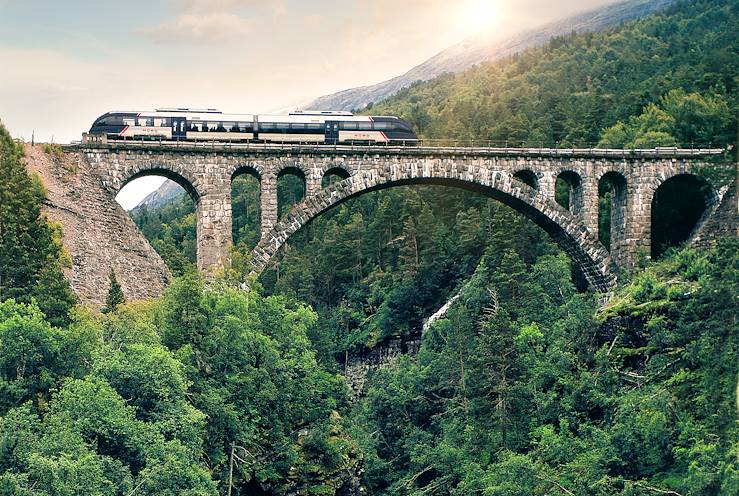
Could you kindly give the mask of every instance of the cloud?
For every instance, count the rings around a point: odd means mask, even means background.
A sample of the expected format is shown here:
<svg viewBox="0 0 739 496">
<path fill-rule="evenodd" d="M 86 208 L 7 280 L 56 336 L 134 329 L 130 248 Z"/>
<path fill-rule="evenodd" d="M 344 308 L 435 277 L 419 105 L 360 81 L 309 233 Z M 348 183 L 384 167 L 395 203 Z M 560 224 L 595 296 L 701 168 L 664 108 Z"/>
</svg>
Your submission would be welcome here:
<svg viewBox="0 0 739 496">
<path fill-rule="evenodd" d="M 184 42 L 201 43 L 217 43 L 242 37 L 253 29 L 252 21 L 231 13 L 223 12 L 216 12 L 208 14 L 182 14 L 173 21 L 163 23 L 151 28 L 139 28 L 138 32 L 150 40 L 160 43 L 180 43 Z"/>
</svg>

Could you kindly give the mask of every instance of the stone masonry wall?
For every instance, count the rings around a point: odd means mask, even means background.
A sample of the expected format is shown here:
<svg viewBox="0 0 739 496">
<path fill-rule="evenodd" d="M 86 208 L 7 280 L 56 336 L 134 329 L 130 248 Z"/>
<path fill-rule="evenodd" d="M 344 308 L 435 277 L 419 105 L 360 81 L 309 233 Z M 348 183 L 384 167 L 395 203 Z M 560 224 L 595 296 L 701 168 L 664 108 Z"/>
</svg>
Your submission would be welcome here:
<svg viewBox="0 0 739 496">
<path fill-rule="evenodd" d="M 84 154 L 67 152 L 58 157 L 45 153 L 41 146 L 26 145 L 25 149 L 27 169 L 39 175 L 47 191 L 45 214 L 53 221 L 61 223 L 63 236 L 62 243 L 72 260 L 72 267 L 65 270 L 72 288 L 83 302 L 98 308 L 104 306 L 109 288 L 109 271 L 113 269 L 128 301 L 142 300 L 161 296 L 170 278 L 167 267 L 138 229 L 129 216 L 103 187 L 98 171 L 88 161 Z"/>
<path fill-rule="evenodd" d="M 549 233 L 579 266 L 593 287 L 601 291 L 610 289 L 616 281 L 618 268 L 631 269 L 644 254 L 649 254 L 651 239 L 651 202 L 657 188 L 670 177 L 695 171 L 705 164 L 700 153 L 691 150 L 643 151 L 471 149 L 350 147 L 255 146 L 223 144 L 135 143 L 84 144 L 79 148 L 101 174 L 104 187 L 112 197 L 131 179 L 148 174 L 160 174 L 176 181 L 189 191 L 197 205 L 198 266 L 203 272 L 212 274 L 228 266 L 231 246 L 231 180 L 245 170 L 258 177 L 261 186 L 262 238 L 253 255 L 254 271 L 260 271 L 294 232 L 329 208 L 364 192 L 402 184 L 433 183 L 472 189 L 502 201 L 532 219 Z M 623 178 L 623 191 L 615 205 L 610 255 L 598 240 L 598 185 L 608 175 Z M 296 171 L 305 178 L 307 197 L 282 219 L 278 219 L 277 178 L 287 169 Z M 556 178 L 566 176 L 573 186 L 573 202 L 569 209 L 560 207 L 554 200 Z M 342 170 L 348 178 L 322 190 L 321 181 L 329 170 Z M 539 189 L 533 189 L 512 177 L 521 173 L 536 176 Z"/>
</svg>

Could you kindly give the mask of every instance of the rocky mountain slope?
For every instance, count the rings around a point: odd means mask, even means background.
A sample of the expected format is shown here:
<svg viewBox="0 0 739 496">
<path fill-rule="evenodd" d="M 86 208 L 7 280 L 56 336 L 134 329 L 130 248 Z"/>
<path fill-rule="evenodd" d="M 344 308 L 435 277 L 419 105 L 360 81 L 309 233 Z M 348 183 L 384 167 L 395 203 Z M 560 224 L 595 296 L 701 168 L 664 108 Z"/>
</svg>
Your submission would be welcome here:
<svg viewBox="0 0 739 496">
<path fill-rule="evenodd" d="M 400 76 L 374 85 L 354 88 L 320 97 L 303 108 L 316 109 L 351 110 L 364 108 L 370 103 L 376 103 L 389 97 L 418 81 L 427 81 L 443 74 L 460 72 L 474 65 L 506 57 L 533 46 L 544 44 L 554 37 L 576 32 L 580 33 L 602 30 L 629 20 L 644 17 L 673 3 L 674 0 L 628 0 L 567 18 L 520 34 L 503 40 L 499 39 L 491 41 L 487 38 L 471 38 L 449 48 Z"/>
<path fill-rule="evenodd" d="M 81 153 L 47 152 L 43 146 L 25 145 L 25 160 L 28 170 L 39 175 L 46 190 L 45 212 L 50 219 L 62 225 L 62 244 L 71 257 L 71 266 L 66 272 L 72 288 L 82 301 L 98 307 L 104 306 L 109 287 L 109 271 L 114 271 L 128 301 L 143 300 L 160 296 L 169 282 L 170 274 L 165 264 L 127 214 L 103 188 L 95 170 Z"/>
</svg>

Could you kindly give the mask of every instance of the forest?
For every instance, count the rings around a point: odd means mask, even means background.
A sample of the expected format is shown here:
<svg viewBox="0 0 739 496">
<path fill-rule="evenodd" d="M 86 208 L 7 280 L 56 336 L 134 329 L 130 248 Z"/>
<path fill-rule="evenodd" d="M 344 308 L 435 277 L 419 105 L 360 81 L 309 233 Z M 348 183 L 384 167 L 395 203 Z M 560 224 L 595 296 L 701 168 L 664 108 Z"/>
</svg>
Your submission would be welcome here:
<svg viewBox="0 0 739 496">
<path fill-rule="evenodd" d="M 739 422 L 737 418 L 739 241 L 725 238 L 708 250 L 681 246 L 682 239 L 666 240 L 659 256 L 620 278 L 623 284 L 606 301 L 590 291 L 567 257 L 544 231 L 511 209 L 485 197 L 435 186 L 401 187 L 363 195 L 326 213 L 295 235 L 277 261 L 244 291 L 249 252 L 259 239 L 259 185 L 247 174 L 234 180 L 233 269 L 206 283 L 195 273 L 195 209 L 187 195 L 157 210 L 137 209 L 132 216 L 176 276 L 162 299 L 127 303 L 112 271 L 108 302 L 102 312 L 78 304 L 62 275 L 70 261 L 60 242 L 60 229 L 43 216 L 44 185 L 24 171 L 22 147 L 0 130 L 0 286 L 0 495 L 449 495 L 511 496 L 538 495 L 739 495 Z M 566 36 L 511 58 L 414 86 L 363 111 L 407 118 L 424 137 L 554 146 L 730 146 L 737 137 L 739 57 L 738 0 L 682 1 L 664 12 L 599 33 Z M 354 398 L 343 375 L 348 355 L 359 355 L 393 339 L 420 340 L 420 349 L 371 372 L 359 400 Z M 304 195 L 304 182 L 287 174 L 278 185 L 282 215 Z M 447 315 L 422 332 L 424 320 L 456 294 Z M 607 233 L 609 191 L 602 192 L 601 233 Z M 655 219 L 668 225 L 684 213 L 666 208 Z"/>
</svg>

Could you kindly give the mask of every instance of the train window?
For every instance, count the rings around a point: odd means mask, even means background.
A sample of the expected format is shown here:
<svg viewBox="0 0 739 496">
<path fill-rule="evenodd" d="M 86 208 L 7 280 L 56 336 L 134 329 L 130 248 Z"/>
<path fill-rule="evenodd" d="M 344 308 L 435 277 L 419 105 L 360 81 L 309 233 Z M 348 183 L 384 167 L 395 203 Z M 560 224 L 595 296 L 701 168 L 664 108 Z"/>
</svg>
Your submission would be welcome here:
<svg viewBox="0 0 739 496">
<path fill-rule="evenodd" d="M 362 131 L 368 131 L 372 129 L 372 122 L 359 122 L 358 125 L 358 129 Z"/>
<path fill-rule="evenodd" d="M 343 129 L 348 130 L 357 130 L 358 128 L 358 123 L 356 122 L 343 122 L 342 125 Z"/>
<path fill-rule="evenodd" d="M 165 124 L 165 120 L 162 118 L 154 118 L 154 126 L 157 127 L 163 127 Z"/>
<path fill-rule="evenodd" d="M 134 126 L 136 125 L 135 120 L 135 118 L 124 118 L 123 120 L 123 124 L 127 126 Z"/>
<path fill-rule="evenodd" d="M 316 123 L 308 123 L 310 124 L 306 124 L 306 129 L 310 130 L 314 130 L 323 131 L 324 126 L 322 124 Z"/>
<path fill-rule="evenodd" d="M 201 123 L 195 122 L 189 122 L 189 131 L 192 132 L 200 132 L 201 130 Z"/>
<path fill-rule="evenodd" d="M 122 116 L 118 115 L 114 116 L 109 116 L 100 120 L 99 124 L 101 125 L 112 126 L 121 125 L 124 123 L 123 118 Z"/>
<path fill-rule="evenodd" d="M 392 124 L 388 122 L 374 122 L 372 127 L 376 130 L 387 130 L 392 129 Z"/>
<path fill-rule="evenodd" d="M 147 117 L 138 117 L 137 120 L 137 124 L 138 126 L 149 127 L 153 125 L 153 118 Z"/>
<path fill-rule="evenodd" d="M 301 123 L 294 123 L 292 124 L 291 125 L 291 129 L 298 130 L 305 130 L 305 124 Z"/>
<path fill-rule="evenodd" d="M 233 122 L 224 122 L 222 125 L 225 131 L 232 131 L 235 125 L 235 123 Z"/>
</svg>

